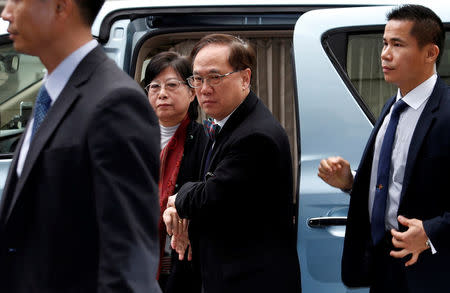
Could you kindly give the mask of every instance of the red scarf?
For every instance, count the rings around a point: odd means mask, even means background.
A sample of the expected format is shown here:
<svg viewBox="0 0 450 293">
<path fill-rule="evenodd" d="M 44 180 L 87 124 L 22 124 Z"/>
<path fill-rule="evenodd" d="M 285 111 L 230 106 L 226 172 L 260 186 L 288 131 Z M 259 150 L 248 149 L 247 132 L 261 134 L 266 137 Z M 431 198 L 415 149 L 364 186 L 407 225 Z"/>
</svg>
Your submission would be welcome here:
<svg viewBox="0 0 450 293">
<path fill-rule="evenodd" d="M 164 251 L 166 239 L 166 228 L 162 216 L 166 208 L 168 200 L 168 197 L 174 194 L 175 188 L 180 167 L 183 156 L 186 137 L 187 128 L 190 122 L 188 115 L 187 114 L 177 129 L 175 133 L 166 146 L 160 153 L 160 177 L 159 184 L 160 206 L 161 213 L 159 223 L 160 251 L 160 261 L 158 273 L 158 279 L 162 268 L 162 260 L 164 255 Z M 170 267 L 170 261 L 169 263 L 169 269 Z"/>
</svg>

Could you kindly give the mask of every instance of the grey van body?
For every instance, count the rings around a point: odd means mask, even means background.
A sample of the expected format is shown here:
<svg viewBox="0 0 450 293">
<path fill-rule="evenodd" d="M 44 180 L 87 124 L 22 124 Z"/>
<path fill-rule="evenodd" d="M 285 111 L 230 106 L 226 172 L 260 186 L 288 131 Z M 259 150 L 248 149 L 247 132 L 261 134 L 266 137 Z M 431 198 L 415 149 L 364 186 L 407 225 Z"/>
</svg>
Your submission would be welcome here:
<svg viewBox="0 0 450 293">
<path fill-rule="evenodd" d="M 205 34 L 213 32 L 232 33 L 249 39 L 256 49 L 258 64 L 252 79 L 252 88 L 269 108 L 287 131 L 293 156 L 295 180 L 292 208 L 296 209 L 297 239 L 303 292 L 368 292 L 368 288 L 348 289 L 341 283 L 340 264 L 349 198 L 346 194 L 323 183 L 317 176 L 317 167 L 321 159 L 333 155 L 340 155 L 348 159 L 353 167 L 357 168 L 365 143 L 385 101 L 395 93 L 396 88 L 384 82 L 379 59 L 386 13 L 393 7 L 379 5 L 395 4 L 401 1 L 236 1 L 178 1 L 170 0 L 156 4 L 152 1 L 136 0 L 112 0 L 106 2 L 94 24 L 92 32 L 109 56 L 125 71 L 141 83 L 146 64 L 151 57 L 161 51 L 174 50 L 187 55 L 194 43 Z M 37 58 L 15 52 L 6 34 L 7 23 L 0 21 L 0 56 L 18 56 L 17 68 L 0 59 L 0 188 L 2 191 L 15 145 L 26 124 L 45 70 Z M 438 72 L 449 84 L 450 78 L 450 10 L 444 3 L 437 1 L 427 3 L 444 21 L 447 32 L 447 46 Z"/>
</svg>

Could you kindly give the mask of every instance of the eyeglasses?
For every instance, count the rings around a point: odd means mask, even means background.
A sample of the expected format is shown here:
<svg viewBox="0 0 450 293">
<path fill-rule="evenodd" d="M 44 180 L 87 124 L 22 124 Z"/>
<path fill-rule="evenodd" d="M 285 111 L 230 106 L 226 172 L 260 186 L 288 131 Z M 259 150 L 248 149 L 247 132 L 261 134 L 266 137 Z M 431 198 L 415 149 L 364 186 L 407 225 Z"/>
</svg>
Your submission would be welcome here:
<svg viewBox="0 0 450 293">
<path fill-rule="evenodd" d="M 238 71 L 234 71 L 223 74 L 209 74 L 205 77 L 203 77 L 199 75 L 193 75 L 187 78 L 188 84 L 193 88 L 198 88 L 202 87 L 204 80 L 210 86 L 215 86 L 219 85 L 222 81 L 223 78 L 240 71 L 241 70 L 236 70 Z"/>
<path fill-rule="evenodd" d="M 186 82 L 175 79 L 170 79 L 165 82 L 166 83 L 152 82 L 143 89 L 145 89 L 147 93 L 155 94 L 160 92 L 162 87 L 167 91 L 175 91 L 179 88 L 181 84 L 186 84 Z"/>
</svg>

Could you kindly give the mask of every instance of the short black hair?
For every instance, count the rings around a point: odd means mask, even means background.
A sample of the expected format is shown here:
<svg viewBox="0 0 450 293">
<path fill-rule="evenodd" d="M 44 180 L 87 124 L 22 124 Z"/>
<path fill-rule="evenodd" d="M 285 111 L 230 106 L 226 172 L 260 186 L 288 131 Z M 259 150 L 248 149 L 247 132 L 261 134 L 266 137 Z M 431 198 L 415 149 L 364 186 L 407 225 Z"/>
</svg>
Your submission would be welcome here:
<svg viewBox="0 0 450 293">
<path fill-rule="evenodd" d="M 94 21 L 105 1 L 106 0 L 74 0 L 79 8 L 81 16 L 84 20 L 87 25 L 92 26 L 92 25 Z"/>
<path fill-rule="evenodd" d="M 144 79 L 144 86 L 148 85 L 154 78 L 167 68 L 173 68 L 187 84 L 190 87 L 188 83 L 186 82 L 188 77 L 192 76 L 192 70 L 191 63 L 189 59 L 173 51 L 167 52 L 162 52 L 152 57 L 149 63 L 146 68 Z M 198 102 L 195 96 L 194 99 L 190 104 L 188 110 L 188 115 L 191 120 L 196 120 L 198 117 Z"/>
<path fill-rule="evenodd" d="M 401 5 L 390 11 L 387 15 L 387 20 L 413 21 L 414 23 L 410 33 L 410 34 L 416 38 L 419 46 L 421 48 L 428 44 L 432 43 L 438 46 L 439 50 L 439 54 L 435 63 L 439 66 L 440 59 L 444 51 L 445 37 L 445 32 L 443 24 L 441 20 L 437 15 L 437 14 L 430 9 L 421 5 L 405 4 L 407 5 Z"/>
</svg>

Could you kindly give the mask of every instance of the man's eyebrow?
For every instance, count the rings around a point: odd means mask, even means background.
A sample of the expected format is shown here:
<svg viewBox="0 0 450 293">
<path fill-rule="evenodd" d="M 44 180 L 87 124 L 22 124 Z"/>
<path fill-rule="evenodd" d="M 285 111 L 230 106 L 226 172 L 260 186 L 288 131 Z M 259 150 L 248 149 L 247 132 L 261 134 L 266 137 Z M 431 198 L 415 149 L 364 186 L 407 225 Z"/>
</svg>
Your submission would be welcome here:
<svg viewBox="0 0 450 293">
<path fill-rule="evenodd" d="M 402 42 L 403 44 L 404 40 L 403 39 L 396 37 L 392 37 L 394 38 L 387 39 L 383 37 L 383 41 L 398 42 Z"/>
<path fill-rule="evenodd" d="M 209 70 L 207 74 L 215 73 L 219 73 L 220 71 L 217 69 L 212 69 L 210 70 Z M 198 75 L 198 71 L 195 71 L 194 69 L 193 74 Z"/>
</svg>

